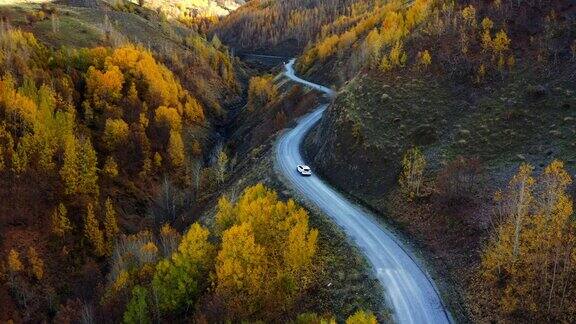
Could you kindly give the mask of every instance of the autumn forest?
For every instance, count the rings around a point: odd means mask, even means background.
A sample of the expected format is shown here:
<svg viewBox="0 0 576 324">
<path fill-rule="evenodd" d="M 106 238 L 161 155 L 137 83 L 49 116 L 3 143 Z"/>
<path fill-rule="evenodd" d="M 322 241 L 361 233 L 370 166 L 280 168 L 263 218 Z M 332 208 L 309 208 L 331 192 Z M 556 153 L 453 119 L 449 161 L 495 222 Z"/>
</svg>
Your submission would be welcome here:
<svg viewBox="0 0 576 324">
<path fill-rule="evenodd" d="M 218 2 L 219 8 L 190 1 L 73 0 L 28 2 L 13 0 L 0 3 L 0 323 L 160 323 L 169 322 L 358 323 L 406 322 L 405 313 L 417 322 L 573 322 L 576 315 L 576 221 L 574 213 L 576 156 L 576 5 L 568 1 L 480 0 L 259 0 Z M 282 156 L 282 144 L 307 125 L 294 157 Z M 442 317 L 426 317 L 425 304 L 436 300 Z M 305 162 L 312 168 L 312 177 L 303 177 L 295 167 Z M 433 289 L 432 295 L 417 282 L 420 274 Z M 282 159 L 304 160 L 282 170 Z M 380 269 L 380 258 L 394 267 Z"/>
</svg>

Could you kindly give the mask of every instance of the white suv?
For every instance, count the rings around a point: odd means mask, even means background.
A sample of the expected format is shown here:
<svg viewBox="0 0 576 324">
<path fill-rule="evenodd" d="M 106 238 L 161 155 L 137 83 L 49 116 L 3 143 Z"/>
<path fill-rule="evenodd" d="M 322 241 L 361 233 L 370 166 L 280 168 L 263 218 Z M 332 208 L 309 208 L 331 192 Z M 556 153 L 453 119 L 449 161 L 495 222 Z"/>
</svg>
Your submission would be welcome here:
<svg viewBox="0 0 576 324">
<path fill-rule="evenodd" d="M 312 172 L 309 166 L 305 165 L 298 165 L 297 167 L 297 171 L 303 176 L 311 176 L 312 174 Z"/>
</svg>

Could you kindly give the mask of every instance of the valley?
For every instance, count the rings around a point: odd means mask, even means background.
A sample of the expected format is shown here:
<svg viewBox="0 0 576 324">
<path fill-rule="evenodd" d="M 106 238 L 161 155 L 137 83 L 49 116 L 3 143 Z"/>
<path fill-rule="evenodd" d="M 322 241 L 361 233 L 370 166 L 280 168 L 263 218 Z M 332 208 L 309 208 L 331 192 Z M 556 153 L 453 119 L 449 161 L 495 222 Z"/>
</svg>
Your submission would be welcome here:
<svg viewBox="0 0 576 324">
<path fill-rule="evenodd" d="M 324 0 L 176 1 L 0 1 L 0 323 L 108 323 L 225 322 L 306 323 L 399 323 L 570 322 L 575 315 L 576 233 L 573 204 L 576 193 L 572 180 L 576 171 L 576 5 L 569 1 Z M 310 165 L 311 175 L 297 171 L 296 165 Z"/>
</svg>

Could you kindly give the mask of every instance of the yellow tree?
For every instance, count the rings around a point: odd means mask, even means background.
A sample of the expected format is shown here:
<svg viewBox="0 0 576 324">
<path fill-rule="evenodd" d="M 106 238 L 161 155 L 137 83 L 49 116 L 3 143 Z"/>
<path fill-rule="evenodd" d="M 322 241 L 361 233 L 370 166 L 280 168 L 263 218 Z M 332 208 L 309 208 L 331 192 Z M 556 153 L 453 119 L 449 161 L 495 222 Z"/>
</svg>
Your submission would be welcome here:
<svg viewBox="0 0 576 324">
<path fill-rule="evenodd" d="M 94 254 L 97 256 L 104 256 L 106 253 L 106 248 L 104 240 L 104 236 L 101 230 L 100 231 L 99 223 L 94 213 L 92 204 L 90 202 L 87 206 L 84 229 L 84 234 L 92 246 L 94 250 Z"/>
<path fill-rule="evenodd" d="M 347 318 L 346 323 L 347 324 L 377 324 L 377 320 L 375 315 L 373 313 L 364 311 L 365 310 L 359 310 L 354 313 L 354 314 Z"/>
<path fill-rule="evenodd" d="M 426 161 L 422 153 L 418 147 L 414 147 L 406 152 L 402 161 L 402 172 L 399 179 L 400 188 L 405 195 L 411 199 L 420 196 L 424 178 L 424 172 L 426 165 Z"/>
<path fill-rule="evenodd" d="M 157 264 L 152 283 L 153 290 L 157 296 L 160 310 L 173 311 L 194 305 L 197 298 L 206 286 L 206 282 L 204 278 L 213 264 L 213 252 L 214 248 L 208 240 L 209 231 L 197 223 L 194 223 L 183 237 L 181 242 L 176 252 L 174 252 L 170 258 L 162 260 Z"/>
<path fill-rule="evenodd" d="M 264 291 L 264 286 L 266 279 L 265 274 L 267 265 L 264 248 L 257 244 L 253 233 L 249 224 L 236 225 L 224 232 L 222 239 L 222 246 L 216 261 L 216 276 L 217 280 L 216 291 L 224 300 L 229 309 L 241 317 L 254 313 L 262 302 Z"/>
<path fill-rule="evenodd" d="M 205 118 L 203 109 L 200 103 L 195 99 L 190 96 L 184 106 L 183 113 L 183 119 L 189 123 L 198 123 L 203 122 Z"/>
<path fill-rule="evenodd" d="M 380 58 L 380 52 L 384 44 L 383 40 L 379 33 L 377 28 L 373 28 L 368 35 L 364 44 L 367 53 L 370 59 L 370 63 L 379 62 Z"/>
<path fill-rule="evenodd" d="M 218 155 L 218 179 L 219 183 L 223 183 L 225 181 L 226 177 L 226 172 L 228 164 L 228 157 L 224 150 L 221 150 L 219 154 Z"/>
<path fill-rule="evenodd" d="M 178 168 L 184 165 L 185 157 L 184 144 L 180 133 L 176 131 L 171 131 L 168 146 L 168 154 L 170 162 L 173 167 Z"/>
<path fill-rule="evenodd" d="M 106 146 L 109 150 L 114 150 L 117 148 L 121 147 L 127 143 L 129 135 L 129 126 L 124 120 L 120 119 L 107 119 L 105 125 L 103 137 L 103 141 Z"/>
<path fill-rule="evenodd" d="M 500 30 L 496 35 L 493 41 L 492 42 L 492 47 L 495 54 L 500 54 L 504 52 L 509 50 L 509 47 L 511 42 L 507 34 L 504 30 Z"/>
<path fill-rule="evenodd" d="M 477 24 L 476 15 L 476 10 L 474 6 L 473 5 L 469 5 L 463 9 L 461 13 L 465 24 L 471 27 L 476 28 Z"/>
<path fill-rule="evenodd" d="M 165 107 L 166 106 L 161 106 L 155 110 L 155 121 L 158 126 L 167 128 L 168 130 L 175 131 L 180 131 L 182 126 L 182 120 L 178 112 L 175 108 Z"/>
<path fill-rule="evenodd" d="M 573 295 L 564 288 L 574 284 L 575 269 L 572 261 L 575 255 L 576 230 L 571 219 L 573 212 L 573 204 L 566 191 L 571 179 L 561 162 L 553 161 L 536 180 L 531 176 L 532 168 L 528 165 L 524 164 L 510 182 L 506 192 L 497 194 L 497 206 L 496 213 L 500 219 L 493 239 L 482 255 L 482 275 L 486 284 L 492 287 L 498 294 L 498 300 L 504 313 L 509 314 L 517 311 L 530 312 L 534 318 L 556 318 L 560 321 L 571 319 L 571 308 L 575 306 L 572 301 Z"/>
<path fill-rule="evenodd" d="M 155 168 L 161 168 L 162 164 L 162 158 L 159 152 L 155 152 L 155 153 L 153 157 L 154 164 Z"/>
<path fill-rule="evenodd" d="M 309 228 L 307 212 L 291 200 L 287 202 L 279 201 L 276 193 L 261 184 L 246 188 L 236 204 L 231 204 L 225 197 L 219 201 L 217 215 L 217 231 L 224 231 L 223 242 L 229 239 L 228 251 L 224 251 L 224 244 L 217 260 L 217 274 L 220 268 L 220 276 L 218 280 L 228 280 L 235 266 L 250 270 L 252 275 L 259 276 L 262 282 L 253 287 L 244 286 L 257 278 L 245 277 L 241 287 L 233 287 L 230 283 L 222 284 L 222 293 L 232 309 L 240 315 L 244 314 L 244 310 L 240 309 L 238 304 L 242 299 L 249 298 L 252 304 L 249 309 L 265 316 L 279 309 L 288 309 L 312 281 L 316 269 L 313 262 L 317 249 L 318 230 Z M 229 260 L 234 254 L 232 237 L 242 235 L 242 243 L 254 258 L 247 264 L 242 264 L 244 257 L 239 260 Z"/>
<path fill-rule="evenodd" d="M 64 204 L 60 203 L 57 208 L 56 207 L 51 216 L 52 232 L 59 237 L 64 237 L 65 234 L 72 229 L 71 223 L 67 216 L 67 210 Z"/>
<path fill-rule="evenodd" d="M 12 249 L 11 249 L 8 256 L 8 269 L 12 272 L 14 273 L 22 271 L 23 267 L 23 265 L 20 259 L 20 255 L 19 254 L 16 250 Z"/>
<path fill-rule="evenodd" d="M 417 58 L 418 60 L 418 64 L 421 66 L 426 67 L 432 64 L 432 60 L 431 56 L 428 50 L 424 50 L 423 52 L 418 52 Z"/>
<path fill-rule="evenodd" d="M 69 195 L 76 193 L 78 185 L 79 177 L 79 173 L 77 167 L 78 163 L 77 150 L 77 139 L 71 134 L 65 137 L 64 144 L 64 149 L 63 164 L 60 173 L 63 182 L 65 187 L 65 193 Z"/>
<path fill-rule="evenodd" d="M 506 204 L 504 207 L 508 215 L 512 220 L 514 230 L 512 250 L 512 256 L 513 260 L 518 256 L 520 243 L 520 237 L 522 229 L 525 225 L 525 220 L 528 216 L 533 197 L 532 194 L 533 186 L 535 181 L 532 175 L 533 167 L 527 164 L 521 164 L 519 171 L 511 180 L 509 186 L 508 194 L 504 203 Z"/>
<path fill-rule="evenodd" d="M 235 213 L 234 206 L 229 200 L 226 196 L 221 196 L 218 201 L 217 208 L 217 213 L 215 218 L 216 220 L 216 231 L 218 235 L 222 235 L 224 231 L 228 229 L 233 226 L 236 221 L 236 217 Z"/>
<path fill-rule="evenodd" d="M 118 166 L 114 158 L 115 157 L 109 156 L 106 160 L 103 169 L 104 174 L 110 178 L 114 178 L 118 176 Z"/>
<path fill-rule="evenodd" d="M 38 280 L 42 279 L 44 275 L 44 263 L 43 261 L 38 254 L 35 248 L 33 247 L 29 247 L 28 254 L 28 259 L 30 263 L 31 267 L 31 272 L 34 277 Z"/>
<path fill-rule="evenodd" d="M 78 163 L 77 167 L 79 172 L 79 176 L 77 192 L 83 194 L 93 194 L 97 195 L 99 191 L 98 185 L 97 160 L 96 152 L 93 147 L 89 139 L 84 139 L 81 143 L 78 152 Z"/>
<path fill-rule="evenodd" d="M 106 72 L 102 72 L 94 67 L 93 66 L 89 68 L 86 74 L 86 86 L 87 94 L 98 109 L 102 109 L 106 103 L 113 103 L 117 101 L 122 97 L 122 93 L 121 93 L 123 86 L 125 80 L 123 74 L 117 66 L 109 65 Z"/>
<path fill-rule="evenodd" d="M 66 136 L 64 143 L 64 153 L 63 164 L 60 173 L 63 182 L 65 186 L 65 193 L 69 195 L 78 194 L 98 194 L 98 190 L 97 160 L 96 153 L 89 139 L 78 141 L 72 134 Z"/>
<path fill-rule="evenodd" d="M 401 42 L 397 42 L 392 48 L 389 55 L 390 64 L 394 67 L 399 67 L 404 66 L 407 60 L 407 55 L 403 48 L 403 44 Z"/>
<path fill-rule="evenodd" d="M 534 204 L 538 214 L 531 218 L 531 223 L 528 227 L 528 236 L 537 238 L 529 241 L 528 249 L 532 251 L 534 275 L 533 287 L 539 287 L 540 297 L 537 302 L 543 312 L 547 314 L 559 314 L 565 319 L 571 314 L 563 307 L 564 299 L 568 298 L 562 287 L 574 284 L 573 275 L 575 269 L 570 259 L 576 257 L 576 230 L 573 220 L 573 202 L 567 192 L 567 188 L 572 182 L 571 177 L 564 167 L 563 162 L 555 160 L 548 165 L 537 179 L 538 186 L 535 192 Z M 570 303 L 566 308 L 573 307 Z"/>
<path fill-rule="evenodd" d="M 507 35 L 505 31 L 500 30 L 496 35 L 492 42 L 492 46 L 493 54 L 497 59 L 497 66 L 500 71 L 503 72 L 506 64 L 505 52 L 509 51 L 509 47 L 511 42 Z M 513 56 L 511 56 L 513 61 L 509 61 L 509 67 L 511 68 L 515 62 Z"/>
<path fill-rule="evenodd" d="M 116 238 L 119 232 L 119 229 L 117 223 L 117 217 L 116 212 L 110 198 L 107 198 L 105 202 L 105 215 L 104 222 L 105 236 L 108 253 L 110 254 L 113 250 Z"/>
<path fill-rule="evenodd" d="M 482 21 L 483 32 L 482 35 L 482 45 L 483 49 L 487 51 L 488 50 L 492 48 L 492 41 L 491 30 L 493 27 L 493 23 L 491 19 L 487 17 L 485 17 Z"/>
<path fill-rule="evenodd" d="M 248 109 L 252 111 L 258 108 L 260 108 L 266 105 L 277 97 L 277 88 L 273 81 L 272 76 L 269 75 L 260 77 L 261 76 L 252 77 L 250 80 L 248 92 Z"/>
</svg>

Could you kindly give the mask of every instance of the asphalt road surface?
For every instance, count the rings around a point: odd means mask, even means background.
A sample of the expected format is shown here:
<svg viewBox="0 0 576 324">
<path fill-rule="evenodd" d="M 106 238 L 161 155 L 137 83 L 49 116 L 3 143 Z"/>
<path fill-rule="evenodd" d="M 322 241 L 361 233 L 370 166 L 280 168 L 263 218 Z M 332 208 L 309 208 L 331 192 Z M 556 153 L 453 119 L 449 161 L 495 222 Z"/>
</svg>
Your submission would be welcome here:
<svg viewBox="0 0 576 324">
<path fill-rule="evenodd" d="M 289 186 L 298 192 L 321 210 L 343 229 L 343 230 L 360 249 L 373 266 L 376 275 L 386 292 L 387 305 L 392 308 L 394 322 L 401 323 L 449 323 L 451 317 L 443 305 L 432 280 L 407 249 L 395 235 L 375 219 L 374 215 L 349 200 L 317 176 L 303 177 L 296 170 L 297 164 L 305 164 L 300 152 L 302 143 L 306 134 L 320 119 L 327 106 L 323 105 L 301 119 L 295 128 L 285 131 L 276 144 L 275 151 L 275 161 L 277 170 L 283 174 Z M 329 95 L 333 95 L 332 89 L 306 81 L 296 76 L 293 67 L 294 59 L 285 65 L 285 75 L 295 81 L 323 92 Z"/>
</svg>

